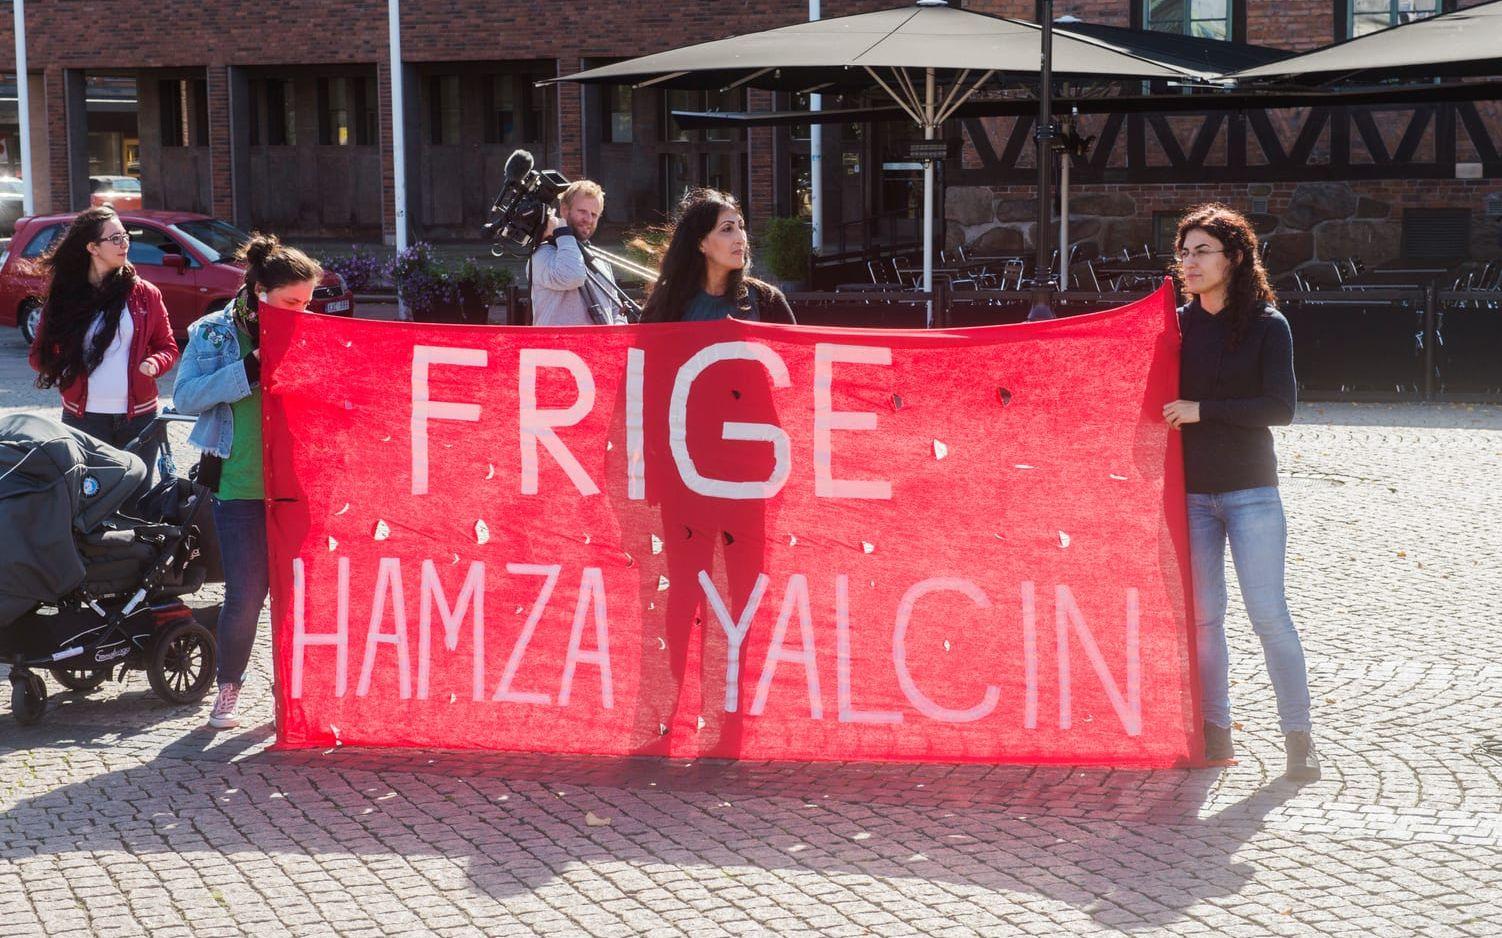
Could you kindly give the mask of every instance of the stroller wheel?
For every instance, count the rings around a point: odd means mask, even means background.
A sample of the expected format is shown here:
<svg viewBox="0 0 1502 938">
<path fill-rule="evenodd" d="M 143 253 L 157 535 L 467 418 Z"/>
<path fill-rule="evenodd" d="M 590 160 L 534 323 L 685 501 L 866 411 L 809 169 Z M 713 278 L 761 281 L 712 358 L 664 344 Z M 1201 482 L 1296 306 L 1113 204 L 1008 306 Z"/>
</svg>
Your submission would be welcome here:
<svg viewBox="0 0 1502 938">
<path fill-rule="evenodd" d="M 12 691 L 12 713 L 17 722 L 23 725 L 29 725 L 37 722 L 46 711 L 47 691 L 43 679 L 38 675 L 29 671 L 18 673 L 13 671 L 11 675 Z"/>
<path fill-rule="evenodd" d="M 217 661 L 216 645 L 212 634 L 198 622 L 189 618 L 160 633 L 152 647 L 147 673 L 152 690 L 165 701 L 175 704 L 195 703 L 202 699 L 213 685 Z"/>
<path fill-rule="evenodd" d="M 73 668 L 55 667 L 50 669 L 50 673 L 56 682 L 71 691 L 82 693 L 88 693 L 100 687 L 110 676 L 111 672 L 110 668 Z"/>
</svg>

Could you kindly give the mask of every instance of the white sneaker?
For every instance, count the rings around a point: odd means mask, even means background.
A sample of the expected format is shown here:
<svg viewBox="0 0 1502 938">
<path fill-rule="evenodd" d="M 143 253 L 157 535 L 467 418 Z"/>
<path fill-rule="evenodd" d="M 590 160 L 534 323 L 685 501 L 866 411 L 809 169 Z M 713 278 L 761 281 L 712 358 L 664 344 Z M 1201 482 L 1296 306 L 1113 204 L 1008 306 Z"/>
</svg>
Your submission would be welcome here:
<svg viewBox="0 0 1502 938">
<path fill-rule="evenodd" d="M 237 683 L 226 683 L 220 685 L 216 699 L 208 721 L 209 726 L 218 729 L 228 729 L 237 727 L 239 723 L 236 712 L 241 685 Z"/>
</svg>

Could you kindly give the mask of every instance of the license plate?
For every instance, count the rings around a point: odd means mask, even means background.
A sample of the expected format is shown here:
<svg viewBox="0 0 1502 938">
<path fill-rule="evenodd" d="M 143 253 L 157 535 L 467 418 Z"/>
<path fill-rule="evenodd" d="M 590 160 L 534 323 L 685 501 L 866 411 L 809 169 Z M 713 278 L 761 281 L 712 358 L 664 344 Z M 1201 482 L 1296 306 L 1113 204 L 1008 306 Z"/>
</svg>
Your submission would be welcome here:
<svg viewBox="0 0 1502 938">
<path fill-rule="evenodd" d="M 348 311 L 350 308 L 350 301 L 346 300 L 339 300 L 328 303 L 324 308 L 324 313 L 336 313 Z"/>
</svg>

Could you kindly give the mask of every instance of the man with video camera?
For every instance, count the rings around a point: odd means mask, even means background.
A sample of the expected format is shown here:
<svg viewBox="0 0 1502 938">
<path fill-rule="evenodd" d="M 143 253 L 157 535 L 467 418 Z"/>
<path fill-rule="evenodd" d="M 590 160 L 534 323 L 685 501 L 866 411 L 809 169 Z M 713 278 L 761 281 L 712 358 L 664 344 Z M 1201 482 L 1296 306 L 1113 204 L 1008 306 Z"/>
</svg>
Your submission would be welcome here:
<svg viewBox="0 0 1502 938">
<path fill-rule="evenodd" d="M 590 255 L 588 245 L 603 211 L 604 190 L 592 180 L 580 180 L 569 184 L 560 197 L 560 217 L 550 213 L 543 241 L 529 262 L 533 324 L 541 326 L 607 324 L 621 324 L 627 321 L 613 288 L 615 281 L 609 264 Z"/>
</svg>

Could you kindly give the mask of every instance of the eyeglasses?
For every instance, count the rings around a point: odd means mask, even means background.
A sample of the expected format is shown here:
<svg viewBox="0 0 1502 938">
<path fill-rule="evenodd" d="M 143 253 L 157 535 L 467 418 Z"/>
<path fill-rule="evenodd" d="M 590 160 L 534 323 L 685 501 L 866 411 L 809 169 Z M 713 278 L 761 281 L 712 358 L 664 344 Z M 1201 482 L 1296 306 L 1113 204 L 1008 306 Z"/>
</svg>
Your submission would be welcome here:
<svg viewBox="0 0 1502 938">
<path fill-rule="evenodd" d="M 1200 262 L 1210 255 L 1227 253 L 1223 250 L 1203 249 L 1191 250 L 1181 250 L 1177 252 L 1177 258 L 1182 263 L 1192 259 Z"/>
<path fill-rule="evenodd" d="M 118 247 L 124 247 L 131 243 L 131 236 L 126 232 L 122 231 L 96 240 L 96 243 L 100 243 L 109 242 Z"/>
</svg>

